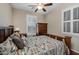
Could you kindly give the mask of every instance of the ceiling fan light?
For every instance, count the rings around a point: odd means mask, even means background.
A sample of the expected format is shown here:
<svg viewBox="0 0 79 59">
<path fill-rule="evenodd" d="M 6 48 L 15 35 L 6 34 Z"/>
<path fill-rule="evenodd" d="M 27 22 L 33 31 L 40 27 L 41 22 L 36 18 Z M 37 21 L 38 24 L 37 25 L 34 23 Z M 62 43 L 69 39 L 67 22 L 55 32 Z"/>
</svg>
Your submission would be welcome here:
<svg viewBox="0 0 79 59">
<path fill-rule="evenodd" d="M 37 6 L 38 9 L 42 9 L 42 6 Z"/>
</svg>

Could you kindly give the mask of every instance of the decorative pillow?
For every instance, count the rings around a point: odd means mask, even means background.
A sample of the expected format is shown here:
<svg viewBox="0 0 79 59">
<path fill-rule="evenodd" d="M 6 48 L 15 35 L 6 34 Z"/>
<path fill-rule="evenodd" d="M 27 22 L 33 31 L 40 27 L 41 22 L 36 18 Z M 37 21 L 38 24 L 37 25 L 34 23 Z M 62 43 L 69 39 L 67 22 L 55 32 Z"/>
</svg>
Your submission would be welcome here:
<svg viewBox="0 0 79 59">
<path fill-rule="evenodd" d="M 14 36 L 12 39 L 13 43 L 16 45 L 18 49 L 23 49 L 24 48 L 24 44 L 22 40 L 22 39 L 17 36 Z"/>
<path fill-rule="evenodd" d="M 0 53 L 6 55 L 10 53 L 11 47 L 9 40 L 9 37 L 7 40 L 0 44 Z"/>
<path fill-rule="evenodd" d="M 16 32 L 13 34 L 19 37 L 21 37 L 20 33 Z"/>
<path fill-rule="evenodd" d="M 11 55 L 15 55 L 17 50 L 17 49 L 16 45 L 15 45 L 10 37 L 9 36 L 10 46 L 11 44 L 11 49 L 9 54 Z"/>
<path fill-rule="evenodd" d="M 25 46 L 27 47 L 28 44 L 27 39 L 24 35 L 21 35 L 21 38 L 24 43 Z"/>
<path fill-rule="evenodd" d="M 14 33 L 9 37 L 13 38 L 15 36 L 19 37 L 20 38 L 21 38 L 19 33 Z"/>
</svg>

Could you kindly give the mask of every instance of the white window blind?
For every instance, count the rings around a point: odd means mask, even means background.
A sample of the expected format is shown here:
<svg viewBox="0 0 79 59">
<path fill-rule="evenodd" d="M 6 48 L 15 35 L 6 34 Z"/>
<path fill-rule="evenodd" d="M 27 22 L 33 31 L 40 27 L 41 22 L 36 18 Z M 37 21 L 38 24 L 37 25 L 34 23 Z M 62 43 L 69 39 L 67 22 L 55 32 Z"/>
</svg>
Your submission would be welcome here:
<svg viewBox="0 0 79 59">
<path fill-rule="evenodd" d="M 63 33 L 74 34 L 79 34 L 79 6 L 75 6 L 77 7 L 73 7 L 63 11 L 63 17 L 62 20 L 63 18 L 62 23 L 62 29 Z"/>
<path fill-rule="evenodd" d="M 28 15 L 27 18 L 27 28 L 26 26 L 27 31 L 27 35 L 36 35 L 37 29 L 37 20 L 36 16 Z"/>
</svg>

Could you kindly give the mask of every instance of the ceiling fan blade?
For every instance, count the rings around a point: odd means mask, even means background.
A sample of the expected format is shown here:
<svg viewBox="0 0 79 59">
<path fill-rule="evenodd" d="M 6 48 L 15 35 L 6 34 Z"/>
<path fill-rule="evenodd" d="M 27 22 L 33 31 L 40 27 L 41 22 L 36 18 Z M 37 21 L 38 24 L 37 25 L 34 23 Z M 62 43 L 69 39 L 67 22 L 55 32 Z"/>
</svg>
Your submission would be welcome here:
<svg viewBox="0 0 79 59">
<path fill-rule="evenodd" d="M 36 9 L 35 11 L 36 13 L 38 9 Z"/>
<path fill-rule="evenodd" d="M 46 12 L 46 9 L 44 8 L 41 9 L 45 12 Z"/>
<path fill-rule="evenodd" d="M 52 3 L 46 3 L 48 4 L 44 4 L 44 6 L 50 6 L 54 4 Z"/>
</svg>

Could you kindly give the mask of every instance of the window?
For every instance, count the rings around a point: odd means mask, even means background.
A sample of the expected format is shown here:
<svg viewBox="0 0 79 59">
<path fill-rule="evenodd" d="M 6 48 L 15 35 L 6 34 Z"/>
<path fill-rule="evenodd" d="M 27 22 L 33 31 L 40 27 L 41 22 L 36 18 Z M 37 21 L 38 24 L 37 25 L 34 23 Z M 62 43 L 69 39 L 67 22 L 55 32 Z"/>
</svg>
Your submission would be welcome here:
<svg viewBox="0 0 79 59">
<path fill-rule="evenodd" d="M 63 20 L 64 24 L 63 22 L 64 26 L 64 28 L 63 26 L 64 30 L 63 28 L 64 32 L 70 32 L 70 28 L 71 20 L 70 22 L 71 18 L 71 13 L 70 15 L 71 11 L 69 10 L 67 11 L 65 11 L 64 14 L 64 22 Z"/>
<path fill-rule="evenodd" d="M 70 22 L 65 22 L 64 25 L 64 32 L 70 32 Z"/>
<path fill-rule="evenodd" d="M 79 33 L 79 7 L 77 7 L 73 9 L 73 33 Z"/>
<path fill-rule="evenodd" d="M 64 21 L 66 21 L 70 20 L 70 14 L 71 16 L 70 11 L 71 10 L 64 12 Z"/>
<path fill-rule="evenodd" d="M 35 20 L 37 20 L 36 16 L 34 16 L 28 15 L 27 18 L 27 28 L 26 26 L 27 31 L 27 35 L 36 35 L 37 29 L 36 24 L 37 26 L 37 21 Z"/>
<path fill-rule="evenodd" d="M 79 32 L 79 7 L 73 7 L 75 8 L 71 8 L 63 11 L 63 20 L 62 25 L 63 23 L 62 30 L 63 28 L 63 33 L 76 34 L 78 34 Z"/>
<path fill-rule="evenodd" d="M 79 33 L 79 21 L 74 21 L 73 24 L 73 33 Z"/>
<path fill-rule="evenodd" d="M 73 19 L 76 20 L 74 19 L 79 19 L 79 7 L 75 8 L 73 10 Z"/>
</svg>

